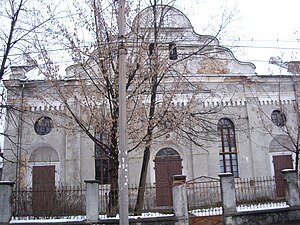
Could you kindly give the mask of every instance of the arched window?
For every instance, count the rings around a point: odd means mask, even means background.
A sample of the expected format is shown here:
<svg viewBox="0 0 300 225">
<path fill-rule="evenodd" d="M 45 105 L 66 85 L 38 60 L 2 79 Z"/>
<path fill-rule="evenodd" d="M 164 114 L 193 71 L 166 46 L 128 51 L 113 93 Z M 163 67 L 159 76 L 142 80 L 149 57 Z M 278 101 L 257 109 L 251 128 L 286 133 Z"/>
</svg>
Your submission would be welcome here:
<svg viewBox="0 0 300 225">
<path fill-rule="evenodd" d="M 233 123 L 230 119 L 223 118 L 219 120 L 218 125 L 218 129 L 219 135 L 221 139 L 219 156 L 220 160 L 220 172 L 223 173 L 231 173 L 235 176 L 233 177 L 238 177 L 238 167 L 237 152 L 236 141 L 235 132 L 235 128 Z"/>
<path fill-rule="evenodd" d="M 161 149 L 156 155 L 156 159 L 159 158 L 180 158 L 180 154 L 179 156 L 178 152 L 171 148 L 163 148 L 165 149 Z"/>
<path fill-rule="evenodd" d="M 99 145 L 95 144 L 95 179 L 101 182 L 99 183 L 102 184 L 110 184 L 110 175 L 109 171 L 110 163 L 110 159 L 107 155 L 107 151 L 105 147 L 108 143 L 108 135 L 104 133 L 98 132 L 97 133 L 96 131 L 95 136 L 103 145 Z"/>
</svg>

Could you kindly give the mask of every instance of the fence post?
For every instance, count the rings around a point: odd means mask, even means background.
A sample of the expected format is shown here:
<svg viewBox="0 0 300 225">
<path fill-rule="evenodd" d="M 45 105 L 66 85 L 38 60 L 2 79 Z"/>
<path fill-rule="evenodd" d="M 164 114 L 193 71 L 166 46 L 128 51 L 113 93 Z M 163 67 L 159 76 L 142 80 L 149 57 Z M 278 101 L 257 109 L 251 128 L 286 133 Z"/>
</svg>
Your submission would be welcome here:
<svg viewBox="0 0 300 225">
<path fill-rule="evenodd" d="M 99 181 L 95 180 L 85 180 L 86 186 L 86 220 L 89 222 L 97 222 L 99 217 Z"/>
<path fill-rule="evenodd" d="M 285 192 L 286 200 L 290 207 L 291 206 L 300 206 L 299 189 L 298 182 L 297 171 L 293 169 L 283 169 L 282 172 L 284 177 L 285 183 Z"/>
<path fill-rule="evenodd" d="M 221 173 L 223 174 L 219 174 L 220 180 L 221 191 L 222 201 L 223 215 L 225 219 L 225 216 L 235 212 L 237 211 L 236 208 L 236 198 L 235 187 L 234 178 L 232 173 Z"/>
<path fill-rule="evenodd" d="M 8 224 L 13 214 L 13 195 L 12 197 L 13 192 L 13 188 L 14 182 L 6 181 L 1 181 L 0 184 L 0 224 Z"/>
<path fill-rule="evenodd" d="M 176 175 L 174 176 L 173 177 L 173 207 L 175 216 L 178 218 L 178 222 L 175 223 L 175 225 L 187 225 L 189 224 L 188 211 L 187 197 L 186 182 L 186 176 L 184 175 Z"/>
</svg>

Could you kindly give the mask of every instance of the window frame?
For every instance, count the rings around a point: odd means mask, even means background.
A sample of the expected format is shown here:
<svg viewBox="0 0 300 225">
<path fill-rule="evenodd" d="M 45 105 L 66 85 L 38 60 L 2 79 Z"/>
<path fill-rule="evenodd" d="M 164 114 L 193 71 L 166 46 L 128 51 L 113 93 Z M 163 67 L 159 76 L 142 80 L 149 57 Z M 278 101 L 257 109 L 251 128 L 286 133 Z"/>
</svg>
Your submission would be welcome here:
<svg viewBox="0 0 300 225">
<path fill-rule="evenodd" d="M 151 42 L 148 47 L 148 55 L 150 56 L 154 55 L 155 49 L 157 45 L 158 44 L 156 44 L 153 42 Z"/>
<path fill-rule="evenodd" d="M 221 143 L 219 151 L 220 168 L 220 172 L 223 173 L 232 173 L 235 177 L 239 177 L 238 158 L 238 154 L 236 142 L 235 127 L 233 123 L 230 119 L 225 118 L 221 118 L 218 123 L 218 129 L 219 135 L 221 139 Z"/>
<path fill-rule="evenodd" d="M 103 145 L 102 146 L 95 143 L 95 180 L 98 180 L 100 184 L 110 184 L 111 179 L 109 170 L 110 170 L 111 159 L 107 156 L 107 149 L 105 149 L 105 145 L 109 144 L 108 143 L 108 135 L 102 132 L 97 132 L 96 131 L 95 136 Z"/>
<path fill-rule="evenodd" d="M 36 120 L 36 121 L 34 125 L 34 129 L 36 134 L 41 135 L 41 136 L 49 134 L 52 130 L 53 126 L 53 121 L 50 117 L 46 116 L 43 116 Z"/>
<path fill-rule="evenodd" d="M 279 127 L 284 127 L 286 125 L 287 121 L 287 117 L 286 117 L 285 113 L 278 109 L 276 109 L 272 111 L 271 115 L 271 119 L 272 123 Z"/>
<path fill-rule="evenodd" d="M 171 42 L 170 44 L 169 42 L 169 59 L 172 60 L 177 60 L 178 58 L 177 47 L 175 42 Z"/>
</svg>

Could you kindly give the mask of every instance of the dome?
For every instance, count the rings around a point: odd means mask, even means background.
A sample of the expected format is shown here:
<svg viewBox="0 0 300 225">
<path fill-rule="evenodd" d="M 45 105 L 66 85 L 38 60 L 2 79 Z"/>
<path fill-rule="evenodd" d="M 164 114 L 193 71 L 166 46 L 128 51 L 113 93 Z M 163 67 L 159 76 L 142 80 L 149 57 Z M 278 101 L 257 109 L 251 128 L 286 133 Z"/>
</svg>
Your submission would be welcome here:
<svg viewBox="0 0 300 225">
<path fill-rule="evenodd" d="M 162 28 L 173 28 L 182 29 L 193 28 L 189 19 L 179 10 L 171 6 L 165 5 L 157 5 L 156 8 L 156 14 L 158 15 L 156 19 L 157 23 L 157 25 L 161 27 Z M 133 29 L 142 28 L 149 28 L 153 27 L 154 15 L 154 7 L 151 6 L 146 8 L 137 15 L 133 22 Z"/>
</svg>

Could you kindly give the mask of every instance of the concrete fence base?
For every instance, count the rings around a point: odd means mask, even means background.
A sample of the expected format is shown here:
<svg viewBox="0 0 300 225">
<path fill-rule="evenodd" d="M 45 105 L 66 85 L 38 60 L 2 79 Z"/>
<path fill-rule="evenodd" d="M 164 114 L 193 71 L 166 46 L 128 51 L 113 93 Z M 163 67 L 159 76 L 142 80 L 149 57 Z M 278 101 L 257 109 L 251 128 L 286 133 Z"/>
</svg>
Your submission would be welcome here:
<svg viewBox="0 0 300 225">
<path fill-rule="evenodd" d="M 285 181 L 285 187 L 286 201 L 290 207 L 278 209 L 273 209 L 261 210 L 242 212 L 237 212 L 236 207 L 236 200 L 235 191 L 234 178 L 232 174 L 220 174 L 221 190 L 222 201 L 223 209 L 223 224 L 228 225 L 238 225 L 242 224 L 253 225 L 266 225 L 278 223 L 286 223 L 294 221 L 300 221 L 300 206 L 298 180 L 297 172 L 294 170 L 284 170 L 283 173 Z"/>
<path fill-rule="evenodd" d="M 188 208 L 187 199 L 186 180 L 186 176 L 182 175 L 177 175 L 173 176 L 173 206 L 175 217 L 179 220 L 174 224 L 177 225 L 188 225 L 189 223 Z"/>
<path fill-rule="evenodd" d="M 290 208 L 273 209 L 244 212 L 239 212 L 233 213 L 224 217 L 224 224 L 231 225 L 239 225 L 243 224 L 252 225 L 260 225 L 279 224 L 283 224 L 281 223 L 287 224 L 294 221 L 299 221 L 300 217 L 300 207 L 288 207 Z"/>
<path fill-rule="evenodd" d="M 13 192 L 13 188 L 14 182 L 4 181 L 0 181 L 0 224 L 6 224 L 11 220 L 13 213 L 13 195 L 12 197 Z"/>
<path fill-rule="evenodd" d="M 99 181 L 95 180 L 87 180 L 85 181 L 86 185 L 86 220 L 89 222 L 98 222 L 99 216 Z"/>
</svg>

